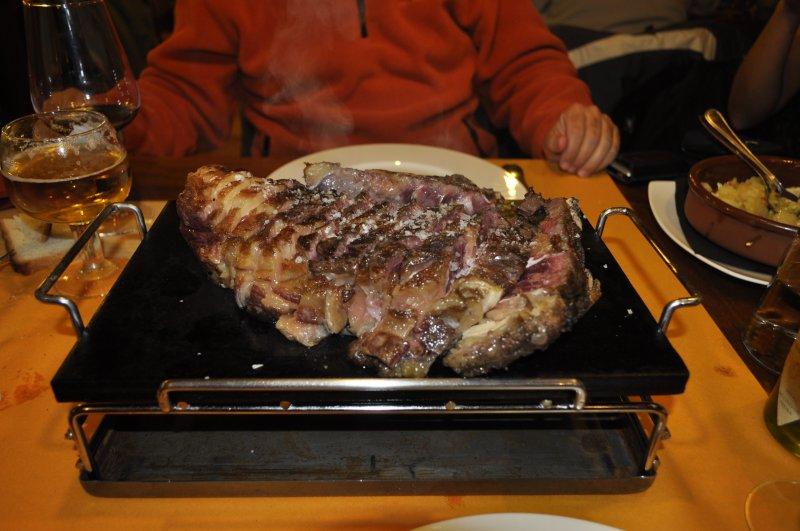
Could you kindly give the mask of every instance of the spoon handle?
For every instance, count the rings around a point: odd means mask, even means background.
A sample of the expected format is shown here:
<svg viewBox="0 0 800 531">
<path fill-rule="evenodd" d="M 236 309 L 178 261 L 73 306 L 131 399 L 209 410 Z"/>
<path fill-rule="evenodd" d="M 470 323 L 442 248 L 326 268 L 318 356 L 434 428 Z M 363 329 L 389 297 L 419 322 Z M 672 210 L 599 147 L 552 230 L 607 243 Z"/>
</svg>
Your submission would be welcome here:
<svg viewBox="0 0 800 531">
<path fill-rule="evenodd" d="M 765 184 L 770 191 L 775 191 L 780 195 L 784 195 L 784 188 L 781 182 L 777 178 L 751 151 L 732 129 L 722 114 L 717 109 L 709 109 L 704 113 L 702 122 L 706 129 L 721 143 L 746 163 L 765 181 Z"/>
</svg>

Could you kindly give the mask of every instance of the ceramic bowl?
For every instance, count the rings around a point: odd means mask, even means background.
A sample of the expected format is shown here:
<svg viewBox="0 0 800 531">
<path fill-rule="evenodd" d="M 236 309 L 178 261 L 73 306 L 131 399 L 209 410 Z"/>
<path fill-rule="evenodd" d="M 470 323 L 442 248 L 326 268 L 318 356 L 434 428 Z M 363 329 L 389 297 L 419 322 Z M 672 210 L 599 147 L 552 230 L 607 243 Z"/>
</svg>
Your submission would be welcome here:
<svg viewBox="0 0 800 531">
<path fill-rule="evenodd" d="M 687 219 L 695 230 L 721 247 L 749 259 L 772 266 L 779 265 L 787 248 L 797 232 L 799 228 L 749 213 L 726 203 L 704 188 L 701 183 L 709 183 L 715 190 L 717 184 L 734 179 L 744 181 L 753 176 L 754 172 L 736 157 L 731 155 L 705 159 L 692 166 L 689 175 L 689 187 L 684 208 Z M 760 156 L 761 161 L 771 169 L 786 186 L 800 186 L 800 160 L 771 156 Z"/>
</svg>

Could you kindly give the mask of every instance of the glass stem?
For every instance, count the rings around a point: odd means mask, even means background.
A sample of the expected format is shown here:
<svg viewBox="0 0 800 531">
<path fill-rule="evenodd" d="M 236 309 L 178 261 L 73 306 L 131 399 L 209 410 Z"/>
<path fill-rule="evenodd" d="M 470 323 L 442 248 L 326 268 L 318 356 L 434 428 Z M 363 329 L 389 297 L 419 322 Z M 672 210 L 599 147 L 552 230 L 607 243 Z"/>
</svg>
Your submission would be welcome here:
<svg viewBox="0 0 800 531">
<path fill-rule="evenodd" d="M 106 259 L 103 253 L 102 246 L 99 236 L 96 231 L 87 242 L 82 251 L 83 257 L 83 263 L 81 267 L 80 274 L 85 277 L 91 277 L 99 271 L 103 269 L 105 265 Z M 70 227 L 76 239 L 79 238 L 89 224 L 71 224 Z"/>
</svg>

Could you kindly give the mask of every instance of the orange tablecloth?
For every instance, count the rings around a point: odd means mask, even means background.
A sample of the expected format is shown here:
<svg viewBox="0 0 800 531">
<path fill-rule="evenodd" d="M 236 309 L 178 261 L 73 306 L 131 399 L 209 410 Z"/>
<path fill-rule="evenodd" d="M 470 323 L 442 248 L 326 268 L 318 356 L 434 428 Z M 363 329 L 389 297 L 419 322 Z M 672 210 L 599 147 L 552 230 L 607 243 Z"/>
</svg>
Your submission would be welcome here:
<svg viewBox="0 0 800 531">
<path fill-rule="evenodd" d="M 800 478 L 800 461 L 781 448 L 768 434 L 761 417 L 766 395 L 702 307 L 678 311 L 667 335 L 692 372 L 684 395 L 655 398 L 670 410 L 668 424 L 673 435 L 659 451 L 661 463 L 654 485 L 643 493 L 626 495 L 361 497 L 357 498 L 107 499 L 88 496 L 78 483 L 73 444 L 63 439 L 69 405 L 55 403 L 48 384 L 75 339 L 64 309 L 42 305 L 33 299 L 34 279 L 18 276 L 8 265 L 0 266 L 0 482 L 0 529 L 258 529 L 407 529 L 429 522 L 465 515 L 492 512 L 540 512 L 583 518 L 626 529 L 746 529 L 744 506 L 747 493 L 762 481 L 785 478 Z M 685 291 L 626 219 L 611 218 L 605 240 L 656 317 L 664 303 Z M 627 205 L 620 193 L 606 175 L 585 179 L 557 174 L 540 161 L 515 161 L 522 165 L 531 184 L 545 195 L 572 195 L 579 198 L 588 217 L 593 220 L 606 207 Z M 96 307 L 96 301 L 80 305 L 86 319 Z"/>
</svg>

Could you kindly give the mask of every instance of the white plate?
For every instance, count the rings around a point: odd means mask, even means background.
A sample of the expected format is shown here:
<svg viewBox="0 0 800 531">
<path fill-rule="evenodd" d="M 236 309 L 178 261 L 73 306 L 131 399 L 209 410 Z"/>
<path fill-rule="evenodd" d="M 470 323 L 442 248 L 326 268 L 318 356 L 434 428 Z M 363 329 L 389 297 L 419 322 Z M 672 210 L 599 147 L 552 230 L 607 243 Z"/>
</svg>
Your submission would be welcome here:
<svg viewBox="0 0 800 531">
<path fill-rule="evenodd" d="M 411 531 L 547 531 L 619 531 L 618 529 L 589 521 L 555 515 L 522 513 L 498 513 L 463 517 L 430 524 L 417 528 Z"/>
<path fill-rule="evenodd" d="M 719 261 L 704 255 L 692 248 L 681 226 L 676 207 L 675 200 L 676 184 L 672 181 L 651 181 L 648 187 L 648 197 L 651 209 L 657 222 L 667 235 L 679 246 L 699 260 L 718 270 L 736 278 L 757 284 L 768 285 L 772 276 L 761 271 L 748 268 L 742 259 L 742 265 L 735 265 Z"/>
<path fill-rule="evenodd" d="M 490 188 L 502 194 L 509 199 L 522 199 L 525 194 L 525 187 L 501 168 L 483 159 L 467 154 L 443 148 L 410 144 L 361 144 L 331 149 L 314 153 L 301 157 L 282 166 L 268 176 L 273 179 L 284 179 L 288 178 L 302 180 L 305 163 L 316 162 L 336 162 L 348 167 L 360 169 L 379 169 L 429 175 L 461 174 L 467 177 L 480 187 Z"/>
</svg>

